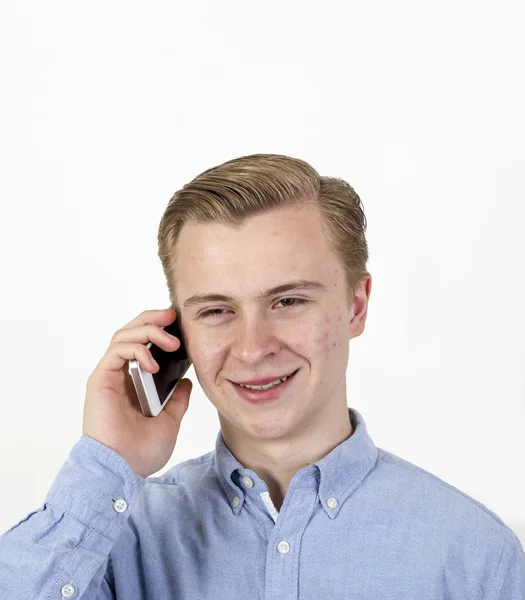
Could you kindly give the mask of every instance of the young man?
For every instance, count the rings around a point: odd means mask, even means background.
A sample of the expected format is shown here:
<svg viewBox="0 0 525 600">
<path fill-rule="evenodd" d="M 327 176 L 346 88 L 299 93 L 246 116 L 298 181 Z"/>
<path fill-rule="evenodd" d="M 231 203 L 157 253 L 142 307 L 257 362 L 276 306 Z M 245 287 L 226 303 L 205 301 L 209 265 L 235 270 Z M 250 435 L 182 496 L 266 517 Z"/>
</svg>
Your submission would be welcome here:
<svg viewBox="0 0 525 600">
<path fill-rule="evenodd" d="M 126 373 L 127 361 L 136 357 L 145 369 L 154 372 L 145 344 L 149 341 L 173 351 L 180 345 L 160 329 L 174 320 L 175 311 L 146 311 L 118 331 L 87 384 L 83 434 L 57 477 L 42 507 L 0 537 L 0 596 L 13 599 L 74 597 L 82 600 L 168 598 L 189 600 L 217 598 L 407 600 L 525 600 L 525 553 L 516 535 L 491 510 L 428 472 L 374 445 L 360 412 L 347 406 L 346 379 L 350 340 L 363 333 L 371 290 L 363 210 L 358 196 L 345 181 L 320 176 L 308 163 L 280 155 L 253 155 L 228 162 L 204 172 L 173 196 L 159 226 L 159 255 L 199 383 L 218 413 L 221 426 L 213 452 L 177 465 L 162 476 L 150 477 L 169 461 L 191 393 L 191 382 L 185 379 L 158 418 L 143 418 Z"/>
</svg>

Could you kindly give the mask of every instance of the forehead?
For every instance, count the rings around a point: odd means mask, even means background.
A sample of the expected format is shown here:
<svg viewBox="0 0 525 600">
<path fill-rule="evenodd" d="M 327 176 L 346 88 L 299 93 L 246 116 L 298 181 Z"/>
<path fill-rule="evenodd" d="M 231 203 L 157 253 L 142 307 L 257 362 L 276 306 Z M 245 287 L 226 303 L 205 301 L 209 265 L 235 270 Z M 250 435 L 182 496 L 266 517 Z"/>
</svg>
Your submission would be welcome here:
<svg viewBox="0 0 525 600">
<path fill-rule="evenodd" d="M 177 288 L 179 300 L 195 292 L 224 291 L 226 287 L 232 294 L 269 287 L 282 283 L 283 279 L 322 277 L 326 281 L 330 267 L 332 272 L 339 267 L 339 262 L 331 250 L 323 229 L 319 210 L 315 205 L 307 204 L 280 208 L 246 219 L 240 226 L 234 227 L 219 223 L 187 224 L 181 230 L 174 259 L 177 276 Z"/>
</svg>

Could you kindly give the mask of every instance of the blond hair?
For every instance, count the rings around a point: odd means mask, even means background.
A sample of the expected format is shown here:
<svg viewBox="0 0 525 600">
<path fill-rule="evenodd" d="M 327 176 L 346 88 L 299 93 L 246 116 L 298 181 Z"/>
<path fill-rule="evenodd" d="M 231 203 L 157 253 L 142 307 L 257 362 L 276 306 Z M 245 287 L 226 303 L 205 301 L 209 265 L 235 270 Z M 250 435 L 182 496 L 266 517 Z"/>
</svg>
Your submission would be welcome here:
<svg viewBox="0 0 525 600">
<path fill-rule="evenodd" d="M 367 274 L 368 248 L 365 236 L 367 224 L 361 201 L 354 189 L 345 180 L 320 175 L 311 165 L 302 160 L 279 154 L 253 154 L 228 161 L 203 172 L 185 185 L 172 196 L 161 219 L 158 231 L 158 255 L 161 261 L 168 287 L 172 306 L 176 308 L 175 299 L 176 272 L 175 267 L 175 247 L 182 228 L 185 224 L 220 223 L 238 227 L 245 219 L 280 207 L 315 202 L 320 210 L 323 228 L 332 249 L 342 262 L 347 286 L 347 298 L 350 304 L 354 297 L 357 284 L 363 276 Z"/>
</svg>

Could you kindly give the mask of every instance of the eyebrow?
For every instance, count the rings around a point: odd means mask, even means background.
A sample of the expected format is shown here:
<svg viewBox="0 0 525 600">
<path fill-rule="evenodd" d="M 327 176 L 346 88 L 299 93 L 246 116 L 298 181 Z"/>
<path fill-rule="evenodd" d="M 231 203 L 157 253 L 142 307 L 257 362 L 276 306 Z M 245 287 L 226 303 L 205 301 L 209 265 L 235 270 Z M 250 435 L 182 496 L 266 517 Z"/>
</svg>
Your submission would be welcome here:
<svg viewBox="0 0 525 600">
<path fill-rule="evenodd" d="M 328 287 L 318 281 L 300 280 L 294 280 L 277 286 L 257 295 L 255 300 L 261 301 L 273 296 L 295 290 L 327 291 Z M 236 300 L 232 297 L 216 293 L 209 293 L 207 294 L 196 294 L 187 299 L 183 304 L 184 308 L 189 308 L 205 302 L 232 302 Z"/>
</svg>

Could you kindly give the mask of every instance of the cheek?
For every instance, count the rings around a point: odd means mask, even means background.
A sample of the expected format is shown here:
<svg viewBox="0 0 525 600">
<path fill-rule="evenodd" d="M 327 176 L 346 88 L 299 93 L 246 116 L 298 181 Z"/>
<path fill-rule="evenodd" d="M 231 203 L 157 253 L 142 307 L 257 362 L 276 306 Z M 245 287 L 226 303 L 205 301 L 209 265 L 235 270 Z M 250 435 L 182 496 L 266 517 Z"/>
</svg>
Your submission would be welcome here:
<svg viewBox="0 0 525 600">
<path fill-rule="evenodd" d="M 217 361 L 221 351 L 221 347 L 220 342 L 215 341 L 211 341 L 209 337 L 200 337 L 193 334 L 191 343 L 187 347 L 187 351 L 191 359 L 195 366 L 200 368 L 200 370 L 205 371 L 212 369 L 213 365 Z"/>
<path fill-rule="evenodd" d="M 324 317 L 317 322 L 309 327 L 298 340 L 296 348 L 298 352 L 305 356 L 326 356 L 337 350 L 337 348 L 342 344 L 340 326 L 341 317 L 333 320 L 329 317 Z"/>
</svg>

